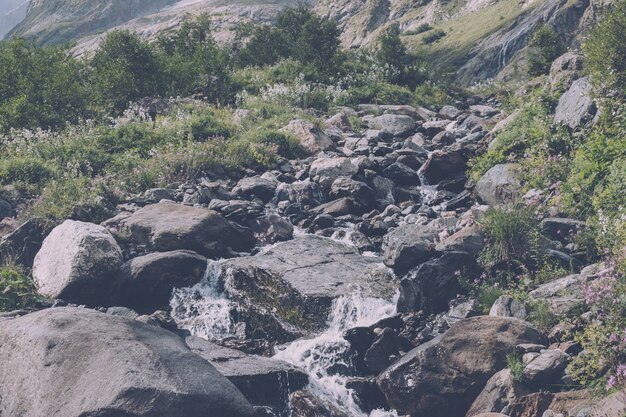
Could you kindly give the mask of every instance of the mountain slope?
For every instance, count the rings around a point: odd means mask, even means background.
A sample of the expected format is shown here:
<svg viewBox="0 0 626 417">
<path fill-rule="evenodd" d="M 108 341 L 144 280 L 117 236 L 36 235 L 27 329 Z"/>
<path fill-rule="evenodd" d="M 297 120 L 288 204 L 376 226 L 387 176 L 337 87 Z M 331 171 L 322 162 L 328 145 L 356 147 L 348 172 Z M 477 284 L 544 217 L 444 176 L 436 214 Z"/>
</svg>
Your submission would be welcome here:
<svg viewBox="0 0 626 417">
<path fill-rule="evenodd" d="M 26 16 L 27 9 L 29 1 L 27 0 L 3 0 L 0 4 L 0 39 L 1 39 Z"/>
<path fill-rule="evenodd" d="M 466 84 L 488 81 L 498 76 L 503 70 L 517 66 L 528 39 L 535 29 L 545 23 L 552 24 L 569 46 L 575 46 L 599 4 L 610 0 L 337 0 L 312 0 L 308 2 L 318 14 L 335 19 L 343 31 L 342 40 L 345 47 L 354 48 L 371 45 L 381 32 L 393 24 L 399 25 L 410 48 L 423 54 L 431 62 L 458 70 L 459 80 Z M 177 26 L 183 18 L 207 12 L 213 17 L 215 37 L 219 42 L 232 38 L 232 29 L 240 23 L 255 23 L 272 21 L 282 8 L 301 4 L 296 0 L 103 0 L 31 0 L 27 16 L 13 33 L 22 36 L 36 38 L 40 44 L 77 41 L 76 53 L 81 54 L 94 50 L 110 29 L 119 28 L 135 31 L 147 38 Z"/>
</svg>

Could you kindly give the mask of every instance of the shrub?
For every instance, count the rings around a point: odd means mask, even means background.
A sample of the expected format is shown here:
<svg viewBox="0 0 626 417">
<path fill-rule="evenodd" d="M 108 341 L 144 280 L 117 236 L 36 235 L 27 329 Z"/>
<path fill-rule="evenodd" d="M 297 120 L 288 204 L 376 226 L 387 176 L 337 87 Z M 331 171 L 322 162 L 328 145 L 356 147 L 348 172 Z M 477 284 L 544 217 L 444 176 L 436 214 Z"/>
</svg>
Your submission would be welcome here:
<svg viewBox="0 0 626 417">
<path fill-rule="evenodd" d="M 0 42 L 0 60 L 2 67 L 0 74 L 0 132 L 6 133 L 12 129 L 60 128 L 67 123 L 77 122 L 80 118 L 89 116 L 87 105 L 88 93 L 81 74 L 83 70 L 82 64 L 61 48 L 57 47 L 38 48 L 34 43 L 17 38 Z"/>
<path fill-rule="evenodd" d="M 157 94 L 163 75 L 161 66 L 154 48 L 140 39 L 138 35 L 129 31 L 122 31 L 118 30 L 109 33 L 104 41 L 96 51 L 90 63 L 91 71 L 89 78 L 96 99 L 107 111 L 118 112 L 125 110 L 129 102 Z"/>
<path fill-rule="evenodd" d="M 513 378 L 516 382 L 522 382 L 522 376 L 525 366 L 525 365 L 519 355 L 514 352 L 507 354 L 506 359 L 507 367 L 510 371 Z"/>
<path fill-rule="evenodd" d="M 387 79 L 390 83 L 402 85 L 413 88 L 423 81 L 424 75 L 417 56 L 409 53 L 400 36 L 401 33 L 399 25 L 395 24 L 388 29 L 377 39 L 376 57 L 380 66 L 386 67 Z"/>
<path fill-rule="evenodd" d="M 51 168 L 46 163 L 39 159 L 31 158 L 13 158 L 0 161 L 0 183 L 5 185 L 15 182 L 23 182 L 29 184 L 41 184 L 52 176 L 53 173 Z"/>
<path fill-rule="evenodd" d="M 6 263 L 0 266 L 0 311 L 10 311 L 30 307 L 34 305 L 36 301 L 35 289 L 31 278 L 19 267 Z"/>
<path fill-rule="evenodd" d="M 203 141 L 209 138 L 214 138 L 218 137 L 223 138 L 228 138 L 232 136 L 235 130 L 235 128 L 233 124 L 223 118 L 219 118 L 214 114 L 210 112 L 199 115 L 194 115 L 191 120 L 190 124 L 191 134 L 194 140 L 199 141 Z"/>
<path fill-rule="evenodd" d="M 621 95 L 626 94 L 626 39 L 624 35 L 626 31 L 626 1 L 621 0 L 609 7 L 604 20 L 591 31 L 583 48 L 586 59 L 586 65 L 592 75 L 593 79 L 598 86 L 603 86 Z"/>
<path fill-rule="evenodd" d="M 529 46 L 537 49 L 537 54 L 531 55 L 529 63 L 529 73 L 533 76 L 537 76 L 548 72 L 553 61 L 565 52 L 567 48 L 562 41 L 558 33 L 556 33 L 552 27 L 544 24 L 539 27 L 531 36 L 529 42 Z"/>
<path fill-rule="evenodd" d="M 291 159 L 296 158 L 303 155 L 303 149 L 298 140 L 292 136 L 275 130 L 262 130 L 253 133 L 253 142 L 254 142 L 269 146 L 274 147 L 280 156 Z"/>
<path fill-rule="evenodd" d="M 510 267 L 530 261 L 534 255 L 535 243 L 537 239 L 537 223 L 532 212 L 527 208 L 516 205 L 515 206 L 490 208 L 480 223 L 485 235 L 486 245 L 480 256 L 481 262 L 488 266 L 493 266 L 504 264 Z"/>
</svg>

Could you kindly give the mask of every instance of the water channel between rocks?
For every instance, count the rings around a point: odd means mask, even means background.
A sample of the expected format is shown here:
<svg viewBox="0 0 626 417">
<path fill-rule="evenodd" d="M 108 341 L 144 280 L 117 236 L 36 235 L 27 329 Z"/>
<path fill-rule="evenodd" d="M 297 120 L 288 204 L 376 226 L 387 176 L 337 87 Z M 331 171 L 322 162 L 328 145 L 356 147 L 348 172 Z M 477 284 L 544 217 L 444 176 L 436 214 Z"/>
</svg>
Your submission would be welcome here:
<svg viewBox="0 0 626 417">
<path fill-rule="evenodd" d="M 368 417 L 354 401 L 351 390 L 345 387 L 349 377 L 339 374 L 330 374 L 327 370 L 343 366 L 350 366 L 345 361 L 345 354 L 349 348 L 349 343 L 341 336 L 345 330 L 355 327 L 371 325 L 384 318 L 396 314 L 396 300 L 386 300 L 364 296 L 356 290 L 353 294 L 337 298 L 333 303 L 326 330 L 310 338 L 299 339 L 278 348 L 273 357 L 295 366 L 308 374 L 310 382 L 308 389 L 321 398 L 328 401 L 349 415 L 357 417 Z M 233 305 L 219 289 L 220 261 L 209 262 L 204 279 L 193 287 L 175 290 L 171 301 L 172 313 L 181 328 L 189 330 L 193 335 L 209 340 L 218 340 L 235 335 L 236 329 L 230 315 Z M 397 414 L 375 409 L 369 417 L 393 417 Z"/>
</svg>

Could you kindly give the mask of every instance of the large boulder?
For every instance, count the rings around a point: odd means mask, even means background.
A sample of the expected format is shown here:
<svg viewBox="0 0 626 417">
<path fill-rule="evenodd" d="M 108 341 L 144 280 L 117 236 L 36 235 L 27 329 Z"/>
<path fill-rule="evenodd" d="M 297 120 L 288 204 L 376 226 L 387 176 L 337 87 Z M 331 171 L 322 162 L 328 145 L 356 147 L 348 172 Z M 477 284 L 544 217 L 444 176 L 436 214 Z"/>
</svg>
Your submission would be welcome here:
<svg viewBox="0 0 626 417">
<path fill-rule="evenodd" d="M 106 303 L 116 276 L 123 262 L 121 249 L 109 231 L 104 227 L 90 223 L 68 220 L 52 230 L 44 241 L 41 249 L 35 257 L 33 268 L 33 277 L 38 293 L 48 298 L 59 299 L 81 304 L 95 304 Z"/>
<path fill-rule="evenodd" d="M 449 331 L 427 343 L 414 349 L 386 370 L 378 377 L 377 382 L 392 407 L 400 413 L 415 416 L 444 417 L 462 417 L 488 381 L 494 374 L 506 367 L 506 356 L 514 350 L 516 345 L 523 343 L 545 343 L 546 339 L 537 329 L 518 319 L 484 316 L 463 319 L 453 326 Z"/>
<path fill-rule="evenodd" d="M 573 274 L 562 278 L 557 279 L 541 285 L 529 293 L 531 300 L 545 302 L 552 313 L 559 316 L 579 311 L 584 307 L 585 301 L 585 288 L 590 278 L 584 274 Z"/>
<path fill-rule="evenodd" d="M 422 179 L 425 184 L 431 185 L 435 185 L 443 181 L 450 180 L 457 180 L 464 177 L 467 166 L 466 162 L 460 154 L 456 152 L 450 152 L 436 151 L 431 153 L 428 159 L 421 168 Z"/>
<path fill-rule="evenodd" d="M 114 296 L 117 304 L 129 307 L 142 314 L 151 313 L 157 310 L 167 308 L 173 288 L 190 287 L 199 282 L 204 276 L 207 266 L 207 259 L 195 252 L 184 250 L 167 252 L 158 252 L 134 258 L 124 264 L 116 284 L 116 290 Z"/>
<path fill-rule="evenodd" d="M 478 181 L 475 188 L 475 192 L 479 199 L 490 206 L 494 206 L 512 201 L 518 196 L 521 186 L 518 172 L 519 166 L 516 164 L 499 164 L 488 170 Z"/>
<path fill-rule="evenodd" d="M 416 122 L 414 118 L 408 115 L 392 114 L 384 114 L 380 116 L 374 117 L 369 123 L 370 128 L 379 130 L 385 134 L 394 137 L 407 137 L 414 133 L 416 126 Z"/>
<path fill-rule="evenodd" d="M 263 311 L 295 326 L 307 328 L 320 328 L 325 325 L 332 302 L 337 298 L 360 290 L 366 295 L 390 299 L 396 290 L 397 285 L 388 269 L 384 266 L 379 258 L 362 256 L 355 248 L 333 240 L 311 235 L 305 235 L 288 242 L 280 243 L 263 251 L 257 255 L 230 260 L 221 264 L 221 278 L 225 291 L 230 299 L 257 311 Z"/>
<path fill-rule="evenodd" d="M 232 192 L 236 195 L 240 197 L 249 199 L 258 198 L 262 200 L 265 203 L 269 202 L 274 195 L 277 187 L 277 182 L 269 179 L 256 176 L 258 177 L 246 177 L 240 180 Z"/>
<path fill-rule="evenodd" d="M 227 256 L 230 248 L 235 251 L 246 251 L 251 249 L 255 243 L 252 233 L 247 229 L 227 220 L 220 214 L 212 210 L 185 206 L 169 202 L 162 202 L 157 204 L 149 205 L 137 211 L 130 217 L 122 221 L 122 226 L 130 232 L 129 240 L 135 244 L 143 246 L 152 251 L 160 251 L 164 252 L 182 249 L 192 250 L 208 257 Z"/>
<path fill-rule="evenodd" d="M 424 263 L 408 272 L 402 279 L 400 285 L 400 295 L 397 306 L 399 312 L 416 312 L 421 310 L 428 314 L 433 313 L 439 313 L 447 310 L 449 301 L 456 297 L 462 290 L 459 280 L 460 277 L 471 278 L 477 274 L 478 267 L 474 256 L 464 252 L 446 252 L 440 257 Z"/>
<path fill-rule="evenodd" d="M 287 411 L 289 400 L 289 394 L 305 387 L 308 383 L 308 376 L 293 366 L 280 360 L 261 356 L 249 355 L 237 350 L 223 347 L 192 335 L 184 340 L 193 352 L 199 355 L 211 363 L 219 372 L 230 380 L 244 395 L 248 401 L 255 405 L 266 406 L 276 409 L 282 414 Z"/>
<path fill-rule="evenodd" d="M 314 181 L 330 187 L 335 180 L 340 177 L 350 177 L 358 172 L 358 168 L 356 164 L 354 164 L 350 158 L 338 157 L 336 158 L 324 158 L 316 159 L 311 165 L 309 173 L 310 177 Z"/>
<path fill-rule="evenodd" d="M 525 382 L 530 385 L 536 385 L 552 383 L 556 383 L 559 381 L 561 373 L 567 367 L 568 359 L 568 355 L 564 352 L 558 349 L 550 349 L 543 352 L 529 363 L 527 364 L 522 373 L 522 377 Z"/>
<path fill-rule="evenodd" d="M 575 79 L 577 79 L 583 68 L 583 56 L 574 52 L 569 51 L 558 58 L 552 63 L 549 78 L 552 90 L 563 89 L 569 89 Z"/>
<path fill-rule="evenodd" d="M 27 315 L 16 319 L 0 322 L 0 366 L 3 370 L 0 374 L 0 415 L 28 417 L 55 416 L 74 417 L 205 417 L 210 414 L 225 417 L 250 417 L 254 415 L 252 407 L 238 390 L 209 363 L 189 350 L 182 339 L 169 331 L 139 322 L 86 309 L 70 308 L 54 308 Z"/>
<path fill-rule="evenodd" d="M 590 124 L 597 115 L 598 109 L 594 99 L 592 98 L 593 86 L 587 77 L 574 81 L 569 89 L 561 97 L 555 111 L 554 122 L 565 125 L 573 129 Z"/>
<path fill-rule="evenodd" d="M 308 121 L 300 119 L 295 119 L 282 129 L 282 131 L 291 135 L 298 139 L 302 147 L 310 153 L 316 153 L 330 149 L 334 146 L 334 144 L 330 137 L 322 131 L 315 125 Z"/>
<path fill-rule="evenodd" d="M 438 236 L 438 230 L 432 226 L 415 224 L 405 224 L 398 227 L 386 234 L 383 240 L 382 249 L 385 265 L 393 268 L 397 275 L 401 276 L 414 267 L 428 260 L 434 255 L 435 251 L 436 240 Z"/>
</svg>

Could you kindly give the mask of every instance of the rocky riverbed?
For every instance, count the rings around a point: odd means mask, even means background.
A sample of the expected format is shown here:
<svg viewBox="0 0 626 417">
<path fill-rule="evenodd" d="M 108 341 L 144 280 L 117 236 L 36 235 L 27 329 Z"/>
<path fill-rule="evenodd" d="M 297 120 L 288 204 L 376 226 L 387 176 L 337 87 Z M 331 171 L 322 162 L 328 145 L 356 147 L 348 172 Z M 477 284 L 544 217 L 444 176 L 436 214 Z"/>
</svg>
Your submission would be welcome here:
<svg viewBox="0 0 626 417">
<path fill-rule="evenodd" d="M 0 317 L 0 416 L 134 417 L 279 416 L 311 417 L 382 416 L 440 417 L 625 416 L 626 408 L 618 395 L 601 400 L 575 386 L 565 368 L 580 350 L 558 325 L 546 333 L 528 323 L 525 305 L 505 296 L 498 298 L 487 316 L 464 290 L 461 279 L 472 279 L 482 273 L 476 259 L 485 242 L 478 223 L 488 208 L 519 198 L 521 184 L 515 163 L 494 166 L 475 184 L 467 180 L 468 160 L 486 147 L 506 122 L 496 104 L 475 98 L 444 107 L 438 112 L 407 106 L 366 105 L 340 109 L 320 127 L 304 120 L 295 120 L 285 127 L 308 151 L 310 157 L 280 161 L 272 171 L 236 170 L 144 192 L 117 206 L 117 215 L 99 225 L 69 219 L 44 236 L 36 223 L 29 222 L 0 240 L 0 248 L 31 268 L 39 294 L 48 299 L 38 310 L 9 312 Z M 559 229 L 573 227 L 571 219 L 547 218 L 543 222 L 545 254 L 568 263 L 574 273 L 534 289 L 528 297 L 545 300 L 555 313 L 578 312 L 583 308 L 582 285 L 596 278 L 603 265 L 578 265 L 575 250 L 559 241 Z M 557 116 L 572 124 L 588 123 L 595 106 L 574 92 L 559 105 Z M 524 356 L 522 379 L 513 378 L 506 357 L 515 351 Z"/>
</svg>

